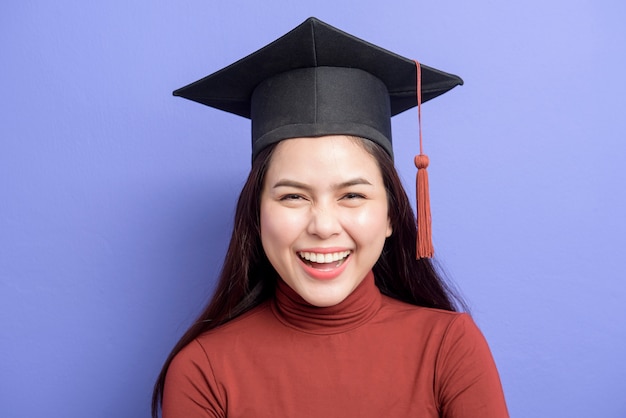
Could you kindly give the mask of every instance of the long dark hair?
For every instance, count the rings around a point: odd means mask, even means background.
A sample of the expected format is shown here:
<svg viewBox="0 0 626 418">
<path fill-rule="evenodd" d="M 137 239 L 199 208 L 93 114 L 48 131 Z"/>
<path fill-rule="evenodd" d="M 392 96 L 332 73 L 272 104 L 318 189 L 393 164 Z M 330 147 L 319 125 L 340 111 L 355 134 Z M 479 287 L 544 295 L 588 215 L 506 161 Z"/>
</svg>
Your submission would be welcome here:
<svg viewBox="0 0 626 418">
<path fill-rule="evenodd" d="M 261 151 L 253 161 L 251 171 L 239 197 L 235 214 L 235 221 L 230 242 L 214 295 L 204 310 L 177 343 L 167 358 L 155 384 L 152 399 L 152 417 L 157 418 L 162 399 L 166 374 L 172 360 L 178 352 L 201 334 L 219 326 L 255 307 L 273 295 L 278 275 L 268 260 L 262 248 L 260 229 L 260 198 L 265 177 L 276 143 Z M 382 148 L 371 141 L 355 138 L 353 139 L 375 158 L 381 171 L 388 198 L 388 210 L 393 232 L 386 241 L 381 256 L 373 268 L 376 284 L 382 293 L 411 304 L 453 311 L 466 307 L 464 302 L 440 275 L 430 259 L 415 259 L 416 232 L 416 222 L 410 202 L 402 185 L 391 158 Z"/>
</svg>

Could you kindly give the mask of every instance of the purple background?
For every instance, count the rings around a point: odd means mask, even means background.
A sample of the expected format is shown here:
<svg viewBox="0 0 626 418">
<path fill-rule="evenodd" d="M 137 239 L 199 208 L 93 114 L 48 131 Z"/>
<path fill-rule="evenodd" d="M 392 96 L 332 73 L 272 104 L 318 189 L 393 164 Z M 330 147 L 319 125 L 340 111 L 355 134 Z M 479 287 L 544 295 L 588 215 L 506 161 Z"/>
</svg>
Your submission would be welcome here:
<svg viewBox="0 0 626 418">
<path fill-rule="evenodd" d="M 462 76 L 466 84 L 423 107 L 425 146 L 429 155 L 435 243 L 439 260 L 469 300 L 476 320 L 489 340 L 500 371 L 511 414 L 516 417 L 626 417 L 626 292 L 624 263 L 626 246 L 625 139 L 626 2 L 620 1 L 363 1 L 319 0 L 309 4 L 290 1 L 59 1 L 3 1 L 0 11 L 0 417 L 146 417 L 152 385 L 165 356 L 208 298 L 227 244 L 235 200 L 249 167 L 249 124 L 243 119 L 171 96 L 171 91 L 239 59 L 313 16 L 398 53 Z M 417 149 L 416 111 L 409 111 L 394 119 L 396 160 L 410 191 L 413 187 L 413 156 Z"/>
</svg>

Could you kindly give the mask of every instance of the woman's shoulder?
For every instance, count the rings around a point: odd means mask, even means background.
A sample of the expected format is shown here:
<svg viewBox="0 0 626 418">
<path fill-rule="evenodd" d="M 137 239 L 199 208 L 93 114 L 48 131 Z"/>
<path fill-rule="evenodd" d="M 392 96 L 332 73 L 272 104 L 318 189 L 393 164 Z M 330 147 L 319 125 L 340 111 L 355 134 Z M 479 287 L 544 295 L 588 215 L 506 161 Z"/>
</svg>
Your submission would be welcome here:
<svg viewBox="0 0 626 418">
<path fill-rule="evenodd" d="M 463 312 L 451 311 L 440 309 L 414 305 L 387 296 L 383 296 L 383 301 L 379 315 L 379 318 L 384 321 L 388 321 L 399 324 L 410 329 L 428 329 L 432 331 L 438 330 L 442 334 L 450 332 L 458 332 L 463 333 L 469 329 L 478 329 L 469 313 Z"/>
<path fill-rule="evenodd" d="M 202 334 L 196 338 L 199 342 L 211 341 L 215 339 L 221 339 L 239 335 L 243 332 L 253 331 L 264 324 L 270 319 L 272 318 L 271 309 L 267 300 L 250 310 L 231 320 Z"/>
<path fill-rule="evenodd" d="M 231 352 L 244 341 L 248 340 L 256 334 L 262 333 L 267 328 L 267 324 L 271 323 L 272 317 L 268 302 L 264 302 L 259 305 L 239 316 L 215 328 L 208 330 L 201 334 L 180 350 L 174 358 L 173 363 L 185 364 L 198 363 L 203 363 L 207 361 L 209 357 Z"/>
<path fill-rule="evenodd" d="M 428 307 L 411 304 L 382 294 L 382 303 L 381 308 L 383 311 L 387 311 L 391 314 L 404 314 L 417 317 L 431 318 L 443 321 L 452 321 L 461 316 L 469 316 L 467 313 Z"/>
</svg>

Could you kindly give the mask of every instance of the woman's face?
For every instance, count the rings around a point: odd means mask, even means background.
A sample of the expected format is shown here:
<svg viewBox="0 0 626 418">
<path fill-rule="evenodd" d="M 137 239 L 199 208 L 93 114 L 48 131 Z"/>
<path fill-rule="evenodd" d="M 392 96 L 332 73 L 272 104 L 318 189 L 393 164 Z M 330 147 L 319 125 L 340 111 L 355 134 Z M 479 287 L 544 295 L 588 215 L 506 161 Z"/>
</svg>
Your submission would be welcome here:
<svg viewBox="0 0 626 418">
<path fill-rule="evenodd" d="M 260 219 L 262 244 L 267 257 L 282 279 L 308 303 L 320 307 L 336 305 L 342 301 L 357 287 L 379 258 L 385 241 L 392 231 L 388 215 L 386 192 L 377 162 L 356 140 L 345 136 L 326 136 L 314 138 L 295 138 L 280 142 L 275 149 L 267 172 L 261 197 Z"/>
</svg>

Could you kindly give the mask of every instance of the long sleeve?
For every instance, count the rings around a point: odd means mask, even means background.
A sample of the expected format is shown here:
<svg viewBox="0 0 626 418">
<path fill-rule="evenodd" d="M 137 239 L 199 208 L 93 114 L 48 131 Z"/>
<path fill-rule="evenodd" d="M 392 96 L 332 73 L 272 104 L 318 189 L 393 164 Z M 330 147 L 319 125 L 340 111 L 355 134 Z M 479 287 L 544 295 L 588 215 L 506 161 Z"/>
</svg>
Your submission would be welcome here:
<svg viewBox="0 0 626 418">
<path fill-rule="evenodd" d="M 449 326 L 442 341 L 440 351 L 436 361 L 436 373 L 435 390 L 441 406 L 441 416 L 445 418 L 504 418 L 509 417 L 499 376 L 489 348 L 481 332 L 467 314 L 458 316 Z"/>
<path fill-rule="evenodd" d="M 202 347 L 197 341 L 194 341 L 178 353 L 169 366 L 164 387 L 162 418 L 222 418 L 226 416 L 221 408 L 222 398 L 208 359 Z"/>
</svg>

